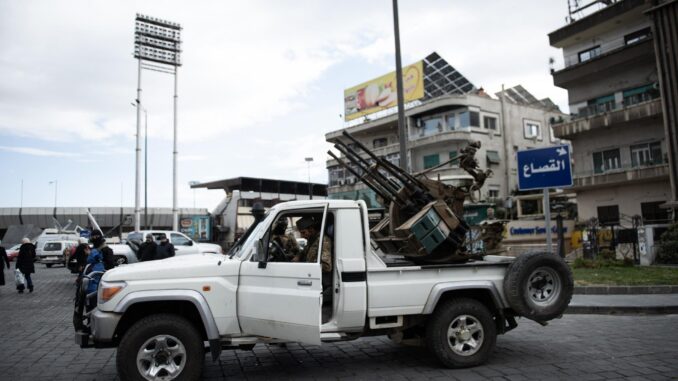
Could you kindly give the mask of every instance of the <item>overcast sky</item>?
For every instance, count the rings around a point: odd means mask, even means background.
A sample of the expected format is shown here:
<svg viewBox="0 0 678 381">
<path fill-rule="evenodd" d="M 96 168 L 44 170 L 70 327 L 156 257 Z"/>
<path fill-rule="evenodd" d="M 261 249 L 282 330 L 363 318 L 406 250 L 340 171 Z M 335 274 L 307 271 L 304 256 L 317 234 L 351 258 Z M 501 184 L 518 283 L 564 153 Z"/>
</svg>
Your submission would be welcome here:
<svg viewBox="0 0 678 381">
<path fill-rule="evenodd" d="M 55 187 L 50 181 L 58 181 L 57 206 L 134 206 L 134 188 L 136 112 L 130 103 L 136 98 L 137 62 L 133 57 L 134 19 L 137 12 L 177 22 L 183 26 L 183 65 L 179 70 L 179 206 L 213 208 L 223 196 L 223 191 L 189 190 L 188 181 L 202 182 L 242 176 L 307 181 L 306 156 L 315 158 L 309 173 L 313 182 L 327 183 L 325 133 L 343 128 L 343 90 L 395 69 L 391 0 L 360 1 L 94 1 L 0 0 L 0 207 L 19 207 L 23 180 L 23 206 L 54 206 Z M 399 0 L 403 65 L 412 63 L 435 51 L 477 86 L 491 93 L 520 84 L 539 98 L 550 97 L 567 113 L 567 92 L 553 86 L 548 61 L 551 56 L 562 67 L 562 52 L 549 46 L 547 34 L 565 25 L 567 0 L 499 1 L 460 1 Z M 172 207 L 172 112 L 173 76 L 145 70 L 142 75 L 142 101 L 148 111 L 149 157 L 149 206 Z"/>
</svg>

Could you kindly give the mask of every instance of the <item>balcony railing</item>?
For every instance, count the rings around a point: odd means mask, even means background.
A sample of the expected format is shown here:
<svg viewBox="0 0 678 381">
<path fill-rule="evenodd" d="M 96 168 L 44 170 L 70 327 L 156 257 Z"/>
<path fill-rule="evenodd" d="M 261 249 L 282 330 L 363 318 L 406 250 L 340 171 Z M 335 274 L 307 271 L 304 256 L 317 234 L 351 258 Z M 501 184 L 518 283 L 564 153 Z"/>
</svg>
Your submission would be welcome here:
<svg viewBox="0 0 678 381">
<path fill-rule="evenodd" d="M 633 183 L 662 178 L 668 178 L 668 163 L 655 164 L 634 166 L 629 165 L 618 168 L 608 169 L 601 173 L 596 173 L 592 170 L 575 172 L 573 186 L 574 189 L 590 188 L 613 186 L 618 184 Z"/>
</svg>

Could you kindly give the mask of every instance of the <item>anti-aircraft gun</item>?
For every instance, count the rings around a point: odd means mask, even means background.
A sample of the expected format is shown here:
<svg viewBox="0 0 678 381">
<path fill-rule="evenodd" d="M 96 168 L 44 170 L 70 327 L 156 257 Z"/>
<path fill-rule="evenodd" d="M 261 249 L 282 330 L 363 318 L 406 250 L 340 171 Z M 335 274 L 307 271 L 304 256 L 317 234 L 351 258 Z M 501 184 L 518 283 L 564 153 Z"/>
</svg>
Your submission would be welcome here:
<svg viewBox="0 0 678 381">
<path fill-rule="evenodd" d="M 368 155 L 369 159 L 364 158 L 349 145 L 341 141 L 336 141 L 334 147 L 344 155 L 345 160 L 328 151 L 329 155 L 372 190 L 374 191 L 381 204 L 388 208 L 388 216 L 384 218 L 371 229 L 372 239 L 384 253 L 400 255 L 419 263 L 448 263 L 463 262 L 475 257 L 466 250 L 465 242 L 469 227 L 463 219 L 463 204 L 465 199 L 481 188 L 485 181 L 491 174 L 491 170 L 481 171 L 474 155 L 480 147 L 480 142 L 470 142 L 458 155 L 439 165 L 422 172 L 411 174 L 399 168 L 383 158 L 377 156 L 345 130 L 343 136 Z M 426 174 L 453 161 L 459 161 L 459 166 L 473 176 L 473 183 L 456 187 L 427 177 Z"/>
</svg>

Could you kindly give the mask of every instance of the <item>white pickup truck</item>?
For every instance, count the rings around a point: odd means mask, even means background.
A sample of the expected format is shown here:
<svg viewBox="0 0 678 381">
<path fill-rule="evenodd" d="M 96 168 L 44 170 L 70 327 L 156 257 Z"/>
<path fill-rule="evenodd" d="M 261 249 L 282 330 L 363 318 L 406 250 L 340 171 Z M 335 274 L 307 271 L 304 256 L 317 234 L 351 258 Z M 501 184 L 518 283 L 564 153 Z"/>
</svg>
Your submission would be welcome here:
<svg viewBox="0 0 678 381">
<path fill-rule="evenodd" d="M 196 379 L 200 377 L 206 351 L 216 360 L 223 348 L 251 349 L 257 343 L 296 342 L 311 344 L 357 339 L 362 336 L 387 335 L 396 341 L 419 336 L 442 364 L 449 367 L 469 367 L 485 362 L 494 348 L 497 334 L 505 333 L 516 326 L 515 316 L 523 316 L 542 323 L 560 316 L 569 304 L 573 287 L 572 274 L 567 265 L 556 255 L 541 253 L 523 255 L 517 258 L 494 256 L 459 264 L 417 265 L 400 257 L 382 254 L 370 240 L 366 207 L 363 201 L 314 200 L 283 203 L 275 206 L 225 255 L 193 255 L 119 267 L 104 273 L 98 291 L 98 305 L 89 313 L 77 315 L 76 343 L 83 347 L 117 347 L 117 369 L 122 379 Z M 307 215 L 320 222 L 319 240 L 329 239 L 331 249 L 331 272 L 323 272 L 320 262 L 293 262 L 272 238 L 272 230 L 282 218 L 289 222 L 288 234 L 294 234 L 294 222 Z M 323 293 L 323 285 L 331 284 L 330 292 Z"/>
</svg>

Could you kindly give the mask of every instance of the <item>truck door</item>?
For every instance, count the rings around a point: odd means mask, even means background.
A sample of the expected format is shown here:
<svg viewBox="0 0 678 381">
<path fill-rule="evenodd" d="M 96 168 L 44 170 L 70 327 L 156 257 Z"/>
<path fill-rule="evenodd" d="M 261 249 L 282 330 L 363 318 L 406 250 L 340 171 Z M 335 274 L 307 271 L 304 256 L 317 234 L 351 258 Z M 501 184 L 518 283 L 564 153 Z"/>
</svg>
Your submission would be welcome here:
<svg viewBox="0 0 678 381">
<path fill-rule="evenodd" d="M 309 208 L 280 212 L 258 242 L 258 247 L 250 258 L 241 263 L 237 303 L 239 322 L 244 333 L 316 345 L 320 344 L 322 286 L 320 252 L 314 262 L 308 262 L 302 258 L 299 262 L 290 260 L 294 246 L 286 242 L 281 246 L 275 238 L 281 236 L 276 228 L 280 220 L 286 220 L 289 224 L 284 233 L 285 237 L 293 236 L 300 237 L 295 224 L 304 218 L 310 217 L 317 223 L 318 235 L 311 240 L 322 242 L 327 210 L 327 204 L 322 208 Z M 320 250 L 320 245 L 314 245 Z M 308 242 L 309 247 L 314 243 Z"/>
<path fill-rule="evenodd" d="M 175 249 L 175 255 L 199 254 L 198 246 L 190 239 L 182 234 L 176 233 L 171 233 L 169 238 Z"/>
</svg>

